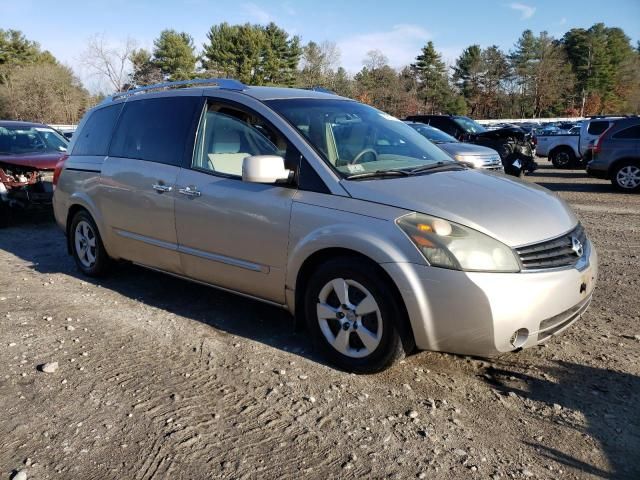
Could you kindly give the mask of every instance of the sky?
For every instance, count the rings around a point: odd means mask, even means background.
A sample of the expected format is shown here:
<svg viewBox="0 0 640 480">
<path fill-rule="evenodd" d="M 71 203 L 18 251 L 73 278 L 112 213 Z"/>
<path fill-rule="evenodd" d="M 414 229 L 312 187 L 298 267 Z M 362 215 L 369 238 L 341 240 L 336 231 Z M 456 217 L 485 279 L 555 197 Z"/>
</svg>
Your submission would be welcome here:
<svg viewBox="0 0 640 480">
<path fill-rule="evenodd" d="M 587 28 L 597 22 L 622 28 L 632 40 L 634 47 L 640 38 L 640 0 L 528 0 L 516 1 L 466 0 L 444 1 L 416 0 L 375 1 L 343 0 L 226 0 L 58 0 L 54 2 L 42 0 L 0 0 L 0 28 L 21 30 L 29 39 L 39 42 L 42 48 L 50 51 L 61 61 L 74 69 L 88 89 L 95 91 L 101 87 L 100 82 L 81 66 L 80 60 L 88 38 L 99 33 L 114 45 L 131 37 L 141 46 L 150 50 L 160 31 L 168 27 L 190 33 L 200 51 L 211 25 L 225 21 L 231 23 L 266 23 L 273 21 L 293 35 L 299 35 L 303 41 L 334 41 L 341 51 L 341 64 L 353 74 L 361 69 L 363 59 L 369 50 L 379 49 L 388 57 L 391 66 L 399 68 L 412 62 L 424 44 L 431 39 L 448 64 L 452 64 L 465 47 L 475 43 L 485 47 L 496 44 L 506 51 L 511 49 L 523 30 L 530 29 L 537 33 L 543 30 L 559 38 L 569 29 L 579 27 Z"/>
</svg>

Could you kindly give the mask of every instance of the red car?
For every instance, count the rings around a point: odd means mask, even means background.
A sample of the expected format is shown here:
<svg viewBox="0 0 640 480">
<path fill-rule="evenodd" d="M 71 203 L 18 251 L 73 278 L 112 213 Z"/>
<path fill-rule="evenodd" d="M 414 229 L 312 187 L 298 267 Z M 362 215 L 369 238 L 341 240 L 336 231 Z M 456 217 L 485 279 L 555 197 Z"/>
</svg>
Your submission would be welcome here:
<svg viewBox="0 0 640 480">
<path fill-rule="evenodd" d="M 13 121 L 0 121 L 0 226 L 7 224 L 12 210 L 22 208 L 29 208 L 40 205 L 47 205 L 51 203 L 53 191 L 52 180 L 55 166 L 66 153 L 68 145 L 66 138 L 50 127 L 43 124 Z"/>
</svg>

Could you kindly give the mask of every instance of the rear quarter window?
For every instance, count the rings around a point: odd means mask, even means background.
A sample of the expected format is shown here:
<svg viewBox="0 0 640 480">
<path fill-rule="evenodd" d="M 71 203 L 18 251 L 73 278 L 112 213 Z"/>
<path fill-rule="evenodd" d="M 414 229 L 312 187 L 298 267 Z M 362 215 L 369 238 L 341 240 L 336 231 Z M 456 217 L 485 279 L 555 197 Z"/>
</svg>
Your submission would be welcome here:
<svg viewBox="0 0 640 480">
<path fill-rule="evenodd" d="M 640 140 L 640 125 L 636 125 L 622 130 L 614 134 L 611 138 L 618 139 L 631 139 Z"/>
<path fill-rule="evenodd" d="M 599 135 L 603 133 L 609 126 L 609 122 L 607 121 L 595 121 L 590 123 L 587 130 L 589 134 L 595 135 Z"/>
<path fill-rule="evenodd" d="M 98 109 L 93 111 L 80 131 L 75 134 L 76 137 L 72 155 L 91 156 L 106 156 L 108 153 L 109 145 L 115 124 L 123 105 L 119 104 Z"/>
<path fill-rule="evenodd" d="M 193 139 L 189 139 L 197 107 L 202 101 L 201 97 L 177 96 L 132 101 L 126 103 L 114 135 L 109 156 L 144 160 L 178 166 L 181 165 L 188 144 L 192 144 Z"/>
</svg>

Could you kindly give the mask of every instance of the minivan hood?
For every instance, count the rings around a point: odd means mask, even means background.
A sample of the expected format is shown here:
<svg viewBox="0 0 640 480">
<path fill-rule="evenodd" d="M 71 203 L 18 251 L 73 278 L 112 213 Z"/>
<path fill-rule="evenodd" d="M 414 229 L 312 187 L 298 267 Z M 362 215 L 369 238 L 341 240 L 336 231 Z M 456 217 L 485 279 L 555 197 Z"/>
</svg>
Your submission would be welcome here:
<svg viewBox="0 0 640 480">
<path fill-rule="evenodd" d="M 488 173 L 476 170 L 457 170 L 405 177 L 370 180 L 342 180 L 342 185 L 353 198 L 393 206 L 412 211 L 428 214 L 462 224 L 487 234 L 512 247 L 533 243 L 559 236 L 571 230 L 577 223 L 577 219 L 564 201 L 547 189 L 500 174 Z"/>
</svg>

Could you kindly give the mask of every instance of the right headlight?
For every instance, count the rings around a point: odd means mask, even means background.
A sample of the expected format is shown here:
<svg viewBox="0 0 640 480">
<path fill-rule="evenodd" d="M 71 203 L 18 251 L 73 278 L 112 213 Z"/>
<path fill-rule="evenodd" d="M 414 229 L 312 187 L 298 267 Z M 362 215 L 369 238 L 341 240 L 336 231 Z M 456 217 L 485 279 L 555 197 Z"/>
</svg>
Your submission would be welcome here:
<svg viewBox="0 0 640 480">
<path fill-rule="evenodd" d="M 444 268 L 468 271 L 503 272 L 517 272 L 521 269 L 513 252 L 509 247 L 486 235 L 470 228 L 446 220 L 417 213 L 412 213 L 396 219 L 397 225 L 403 230 L 424 256 L 431 265 Z"/>
</svg>

